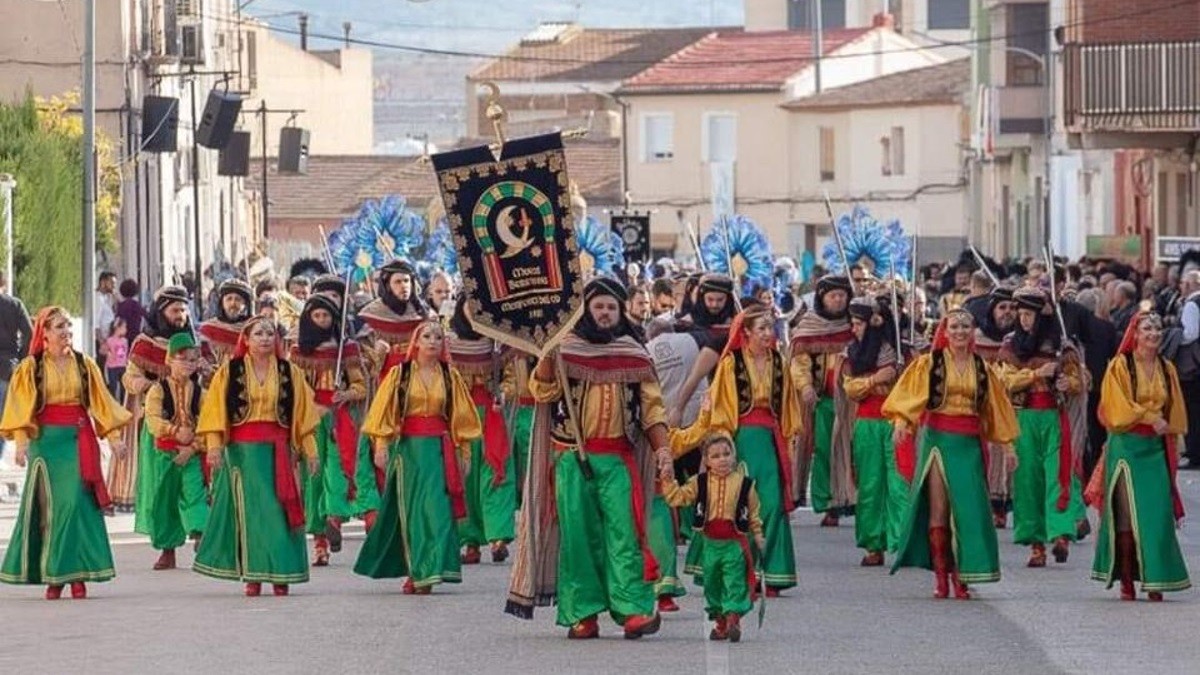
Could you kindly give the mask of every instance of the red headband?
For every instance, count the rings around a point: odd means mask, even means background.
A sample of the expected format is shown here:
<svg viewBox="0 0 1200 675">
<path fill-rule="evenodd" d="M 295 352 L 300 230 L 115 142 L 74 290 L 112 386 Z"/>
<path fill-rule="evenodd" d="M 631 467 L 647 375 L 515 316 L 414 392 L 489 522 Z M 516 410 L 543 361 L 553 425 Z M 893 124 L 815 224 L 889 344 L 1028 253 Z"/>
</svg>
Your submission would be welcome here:
<svg viewBox="0 0 1200 675">
<path fill-rule="evenodd" d="M 970 318 L 970 314 L 965 310 L 957 309 L 959 310 L 953 310 L 942 317 L 938 324 L 933 337 L 931 348 L 932 352 L 946 349 L 949 345 L 948 330 L 948 322 L 951 316 L 957 313 L 965 314 Z M 973 352 L 975 347 L 975 343 L 974 332 L 972 332 L 967 348 Z"/>
<path fill-rule="evenodd" d="M 240 334 L 234 351 L 233 358 L 244 358 L 249 352 L 248 337 L 253 327 L 265 322 L 270 326 L 275 336 L 274 347 L 274 351 L 277 358 L 284 359 L 285 355 L 283 344 L 281 337 L 274 321 L 263 315 L 259 315 L 247 321 Z"/>
<path fill-rule="evenodd" d="M 1153 312 L 1143 311 L 1137 311 L 1130 320 L 1127 326 L 1117 353 L 1124 354 L 1133 352 L 1136 346 L 1137 338 L 1137 331 L 1141 323 L 1150 316 L 1153 315 Z"/>
<path fill-rule="evenodd" d="M 410 339 L 409 344 L 404 357 L 404 362 L 411 362 L 415 360 L 417 352 L 417 344 L 420 337 L 424 331 L 435 327 L 441 329 L 441 324 L 435 320 L 427 320 L 419 324 L 414 330 Z M 443 337 L 442 348 L 438 356 L 438 360 L 445 364 L 450 364 L 450 359 L 449 342 L 445 337 L 445 333 L 443 329 Z"/>
<path fill-rule="evenodd" d="M 745 332 L 744 328 L 746 317 L 748 313 L 754 313 L 754 318 L 763 317 L 770 317 L 770 314 L 764 311 L 751 308 L 741 312 L 734 318 L 729 331 L 729 337 L 727 341 L 726 346 L 722 353 L 722 357 L 736 351 L 744 349 L 746 345 Z M 775 340 L 772 339 L 771 347 L 775 347 Z"/>
</svg>

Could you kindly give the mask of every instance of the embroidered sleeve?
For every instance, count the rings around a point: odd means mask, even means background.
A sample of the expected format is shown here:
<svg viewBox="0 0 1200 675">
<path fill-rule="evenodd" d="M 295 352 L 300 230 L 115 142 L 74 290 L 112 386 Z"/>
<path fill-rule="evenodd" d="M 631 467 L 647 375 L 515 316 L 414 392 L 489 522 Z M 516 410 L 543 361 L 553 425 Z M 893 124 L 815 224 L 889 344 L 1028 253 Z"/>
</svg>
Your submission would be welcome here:
<svg viewBox="0 0 1200 675">
<path fill-rule="evenodd" d="M 915 428 L 928 403 L 930 374 L 932 359 L 930 354 L 923 354 L 908 366 L 885 401 L 882 411 L 885 417 L 895 423 L 902 423 L 910 430 Z"/>
<path fill-rule="evenodd" d="M 229 362 L 225 362 L 216 372 L 207 391 L 202 400 L 200 414 L 197 422 L 196 437 L 203 439 L 203 446 L 210 452 L 218 451 L 225 447 L 228 434 L 228 425 L 226 401 L 226 395 L 229 379 Z"/>
<path fill-rule="evenodd" d="M 693 476 L 681 487 L 673 477 L 661 479 L 664 499 L 669 506 L 675 508 L 693 505 L 696 501 L 698 490 L 698 476 Z"/>
<path fill-rule="evenodd" d="M 37 387 L 35 380 L 35 366 L 33 357 L 27 357 L 20 362 L 14 371 L 9 382 L 5 406 L 0 423 L 0 437 L 23 443 L 38 437 L 39 429 L 36 418 Z"/>
</svg>

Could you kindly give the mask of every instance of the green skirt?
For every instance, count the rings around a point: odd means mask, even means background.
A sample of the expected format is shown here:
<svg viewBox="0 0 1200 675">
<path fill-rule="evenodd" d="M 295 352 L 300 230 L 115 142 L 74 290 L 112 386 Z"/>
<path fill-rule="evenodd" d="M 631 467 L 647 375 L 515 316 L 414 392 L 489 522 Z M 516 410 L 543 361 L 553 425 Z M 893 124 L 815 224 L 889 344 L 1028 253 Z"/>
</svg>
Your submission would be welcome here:
<svg viewBox="0 0 1200 675">
<path fill-rule="evenodd" d="M 158 450 L 154 459 L 155 463 L 166 462 L 166 468 L 160 472 L 157 466 L 154 471 L 161 474 L 158 488 L 154 495 L 151 507 L 151 546 L 158 550 L 174 549 L 184 544 L 189 533 L 203 534 L 210 512 L 201 464 L 203 460 L 198 454 L 181 467 L 174 462 L 175 454 Z"/>
<path fill-rule="evenodd" d="M 635 528 L 631 495 L 634 484 L 622 458 L 615 454 L 588 453 L 588 460 L 593 474 L 590 479 L 585 477 L 574 452 L 559 452 L 555 462 L 555 496 L 560 529 L 557 589 L 557 625 L 568 626 L 606 611 L 620 624 L 629 616 L 654 614 L 654 584 L 645 580 L 644 558 Z"/>
<path fill-rule="evenodd" d="M 857 491 L 855 518 L 856 543 L 858 547 L 873 552 L 894 551 L 898 545 L 908 500 L 909 486 L 897 470 L 892 440 L 892 427 L 886 420 L 871 418 L 860 418 L 855 421 L 853 439 L 853 459 Z"/>
<path fill-rule="evenodd" d="M 42 426 L 40 437 L 29 442 L 28 467 L 24 490 L 15 525 L 0 571 L 0 581 L 13 584 L 64 584 L 74 582 L 98 582 L 110 580 L 116 575 L 103 515 L 92 494 L 83 483 L 80 476 L 76 426 Z"/>
<path fill-rule="evenodd" d="M 916 473 L 909 496 L 910 501 L 892 573 L 903 567 L 917 567 L 933 570 L 933 565 L 928 538 L 929 506 L 925 488 L 933 466 L 939 466 L 945 479 L 950 512 L 950 530 L 954 560 L 962 583 L 983 583 L 1000 581 L 1000 574 L 997 537 L 990 505 L 984 460 L 978 438 L 924 428 Z"/>
<path fill-rule="evenodd" d="M 814 513 L 822 513 L 830 510 L 829 504 L 832 499 L 832 443 L 835 415 L 835 402 L 830 396 L 818 396 L 813 415 L 813 453 L 810 483 L 811 502 Z M 835 509 L 835 515 L 840 515 L 839 510 Z"/>
<path fill-rule="evenodd" d="M 760 561 L 766 585 L 779 589 L 791 588 L 797 584 L 795 554 L 789 516 L 782 502 L 782 480 L 772 432 L 768 428 L 753 426 L 741 426 L 735 434 L 738 461 L 745 465 L 746 475 L 753 479 L 758 496 L 766 546 Z M 694 536 L 690 543 L 685 562 L 685 573 L 693 575 L 696 583 L 702 585 L 707 584 L 703 574 L 704 548 L 709 540 L 704 536 Z"/>
<path fill-rule="evenodd" d="M 220 579 L 278 584 L 293 584 L 309 581 L 309 571 L 305 536 L 302 528 L 290 528 L 283 508 L 275 492 L 274 445 L 268 442 L 241 443 L 232 441 L 227 447 L 222 470 L 214 474 L 213 503 L 211 513 L 193 567 L 197 573 Z"/>
<path fill-rule="evenodd" d="M 380 497 L 375 478 L 369 439 L 365 437 L 356 437 L 356 453 L 353 476 L 348 476 L 342 464 L 340 452 L 334 432 L 336 419 L 334 410 L 327 410 L 321 418 L 316 435 L 317 446 L 320 469 L 316 475 L 306 475 L 303 483 L 306 520 L 306 531 L 310 534 L 325 534 L 327 518 L 333 517 L 343 522 L 379 508 Z M 358 408 L 352 408 L 350 413 L 356 428 L 361 424 Z"/>
<path fill-rule="evenodd" d="M 134 532 L 149 536 L 154 533 L 153 516 L 153 501 L 163 477 L 169 467 L 162 461 L 162 453 L 154 447 L 154 438 L 149 429 L 149 425 L 143 421 L 138 436 L 137 448 L 132 451 L 137 452 L 137 463 L 138 469 L 135 480 Z"/>
<path fill-rule="evenodd" d="M 1111 587 L 1118 576 L 1115 569 L 1116 533 L 1112 517 L 1115 492 L 1120 481 L 1124 481 L 1130 500 L 1132 528 L 1136 546 L 1138 564 L 1134 571 L 1135 578 L 1140 580 L 1143 591 L 1171 592 L 1187 589 L 1191 585 L 1184 559 L 1177 541 L 1169 475 L 1162 438 L 1126 433 L 1110 434 L 1105 457 L 1105 498 L 1091 577 Z"/>
<path fill-rule="evenodd" d="M 445 475 L 441 437 L 411 436 L 392 443 L 381 505 L 375 525 L 367 535 L 354 567 L 354 573 L 376 579 L 409 577 L 416 586 L 431 586 L 442 582 L 457 583 L 461 581 L 460 543 L 456 531 Z"/>
<path fill-rule="evenodd" d="M 686 595 L 686 590 L 677 575 L 677 533 L 676 512 L 668 506 L 661 495 L 655 494 L 648 511 L 647 520 L 647 534 L 649 546 L 659 565 L 660 571 L 660 580 L 655 584 L 654 591 L 656 596 L 669 596 L 678 597 Z"/>
<path fill-rule="evenodd" d="M 477 546 L 489 543 L 501 542 L 508 543 L 515 538 L 515 524 L 514 515 L 517 505 L 516 485 L 517 481 L 516 467 L 512 451 L 508 453 L 505 462 L 503 479 L 497 484 L 495 470 L 485 459 L 485 440 L 481 438 L 472 441 L 470 466 L 464 482 L 467 517 L 458 523 L 459 536 L 463 544 Z M 476 406 L 480 420 L 486 419 L 487 411 L 484 406 Z"/>
</svg>

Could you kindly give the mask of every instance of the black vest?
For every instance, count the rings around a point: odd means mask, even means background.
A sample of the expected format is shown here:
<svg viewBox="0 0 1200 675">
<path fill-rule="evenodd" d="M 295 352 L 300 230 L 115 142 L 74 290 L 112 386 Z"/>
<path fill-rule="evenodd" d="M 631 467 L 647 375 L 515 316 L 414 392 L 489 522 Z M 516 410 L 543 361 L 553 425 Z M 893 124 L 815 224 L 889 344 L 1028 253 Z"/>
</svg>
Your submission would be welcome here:
<svg viewBox="0 0 1200 675">
<path fill-rule="evenodd" d="M 242 358 L 231 358 L 228 364 L 229 376 L 226 392 L 226 412 L 230 426 L 244 423 L 249 414 L 249 404 L 246 361 Z M 277 359 L 277 366 L 280 389 L 277 401 L 277 420 L 280 426 L 291 427 L 293 405 L 295 398 L 294 385 L 290 363 L 283 359 Z"/>
<path fill-rule="evenodd" d="M 36 386 L 35 412 L 43 410 L 45 404 L 44 395 L 44 379 L 45 375 L 44 366 L 44 354 L 34 355 L 34 378 Z M 90 381 L 83 355 L 79 352 L 73 351 L 74 356 L 81 384 L 81 402 L 85 408 L 90 406 Z"/>
<path fill-rule="evenodd" d="M 400 416 L 405 415 L 407 398 L 414 369 L 411 363 L 401 362 L 396 367 L 400 372 L 398 379 L 397 394 Z M 440 363 L 445 389 L 445 399 L 444 415 L 448 422 L 453 420 L 453 413 L 454 391 L 450 368 L 446 363 Z"/>
<path fill-rule="evenodd" d="M 734 520 L 735 528 L 742 533 L 747 533 L 750 528 L 749 494 L 754 484 L 753 479 L 743 475 L 737 499 Z M 698 490 L 693 512 L 692 528 L 702 532 L 707 522 L 708 483 L 709 472 L 704 472 L 697 476 L 697 484 Z"/>
<path fill-rule="evenodd" d="M 931 353 L 932 365 L 929 383 L 927 409 L 936 411 L 944 405 L 946 390 L 946 360 L 944 351 L 936 350 Z M 971 354 L 974 360 L 976 377 L 976 384 L 974 408 L 977 412 L 983 410 L 986 403 L 988 387 L 988 372 L 984 361 L 979 355 Z"/>
<path fill-rule="evenodd" d="M 749 412 L 753 406 L 754 398 L 745 357 L 741 350 L 733 350 L 735 382 L 738 398 L 739 414 L 743 415 Z M 782 412 L 784 366 L 782 358 L 778 351 L 771 350 L 772 366 L 772 376 L 770 402 L 772 413 L 778 418 Z"/>
<path fill-rule="evenodd" d="M 168 380 L 164 379 L 159 383 L 163 390 L 163 418 L 169 421 L 174 420 L 176 412 L 176 404 L 173 393 Z M 193 385 L 190 399 L 188 407 L 188 411 L 193 420 L 198 420 L 200 411 L 201 395 L 201 388 L 198 374 L 193 374 L 189 379 Z"/>
</svg>

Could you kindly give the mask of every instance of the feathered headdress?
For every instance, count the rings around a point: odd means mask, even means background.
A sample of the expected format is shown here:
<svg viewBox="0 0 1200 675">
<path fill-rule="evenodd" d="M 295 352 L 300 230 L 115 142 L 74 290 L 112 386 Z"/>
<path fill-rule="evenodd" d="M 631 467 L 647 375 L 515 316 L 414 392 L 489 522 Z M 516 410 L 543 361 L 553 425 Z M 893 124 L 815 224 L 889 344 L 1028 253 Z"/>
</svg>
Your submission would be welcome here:
<svg viewBox="0 0 1200 675">
<path fill-rule="evenodd" d="M 865 259 L 871 262 L 874 274 L 880 277 L 891 276 L 893 272 L 905 280 L 909 280 L 912 252 L 911 241 L 904 232 L 898 219 L 882 223 L 875 219 L 866 208 L 856 204 L 849 214 L 843 214 L 837 219 L 836 226 L 845 250 L 845 257 L 851 266 L 857 265 Z M 848 274 L 837 244 L 834 240 L 826 244 L 823 250 L 824 265 L 829 272 L 837 274 Z"/>
<path fill-rule="evenodd" d="M 768 239 L 760 228 L 750 219 L 739 214 L 717 220 L 699 247 L 707 271 L 727 274 L 742 281 L 742 293 L 747 293 L 756 285 L 771 288 L 774 271 L 774 263 Z"/>
<path fill-rule="evenodd" d="M 582 269 L 595 275 L 616 277 L 625 265 L 623 243 L 619 235 L 591 215 L 587 215 L 582 220 L 576 231 L 576 237 L 580 252 L 580 260 Z"/>
<path fill-rule="evenodd" d="M 413 253 L 422 245 L 425 238 L 425 220 L 416 212 L 408 208 L 404 198 L 392 195 L 381 200 L 366 200 L 356 216 L 343 222 L 342 226 L 329 235 L 329 250 L 338 275 L 344 277 L 348 268 L 353 268 L 353 281 L 362 281 L 368 278 L 372 271 L 397 258 L 412 260 Z"/>
</svg>

